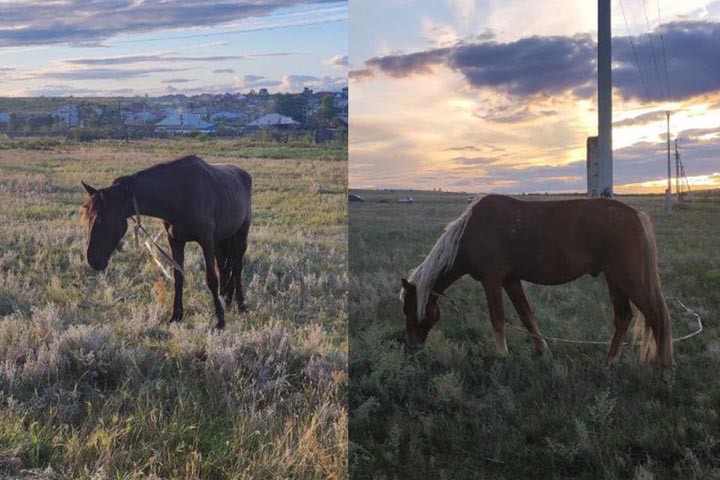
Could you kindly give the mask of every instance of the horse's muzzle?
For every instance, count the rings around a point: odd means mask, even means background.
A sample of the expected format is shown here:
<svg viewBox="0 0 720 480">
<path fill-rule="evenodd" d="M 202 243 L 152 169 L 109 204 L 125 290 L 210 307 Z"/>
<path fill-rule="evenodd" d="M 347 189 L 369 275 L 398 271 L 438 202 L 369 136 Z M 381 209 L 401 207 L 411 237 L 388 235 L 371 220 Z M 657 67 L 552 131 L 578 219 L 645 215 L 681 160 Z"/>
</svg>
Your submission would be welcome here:
<svg viewBox="0 0 720 480">
<path fill-rule="evenodd" d="M 417 349 L 423 345 L 425 338 L 415 332 L 407 333 L 405 338 L 407 346 L 413 349 Z"/>
<path fill-rule="evenodd" d="M 101 271 L 106 269 L 108 265 L 108 260 L 103 260 L 91 255 L 88 255 L 87 259 L 88 263 L 93 269 L 97 271 Z"/>
</svg>

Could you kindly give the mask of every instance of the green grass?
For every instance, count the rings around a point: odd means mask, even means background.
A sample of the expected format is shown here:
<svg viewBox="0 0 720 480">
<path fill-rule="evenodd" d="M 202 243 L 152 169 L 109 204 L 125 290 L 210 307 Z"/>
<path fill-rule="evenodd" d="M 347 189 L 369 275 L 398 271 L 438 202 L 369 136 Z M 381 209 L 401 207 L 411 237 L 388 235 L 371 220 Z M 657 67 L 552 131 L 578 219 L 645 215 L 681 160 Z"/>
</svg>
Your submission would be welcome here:
<svg viewBox="0 0 720 480">
<path fill-rule="evenodd" d="M 121 154 L 128 152 L 152 154 L 167 158 L 190 153 L 240 159 L 272 159 L 347 160 L 347 143 L 342 141 L 334 141 L 322 144 L 316 144 L 307 136 L 300 136 L 285 143 L 276 142 L 268 138 L 262 132 L 255 135 L 229 138 L 189 137 L 177 137 L 166 139 L 150 139 L 126 142 L 122 140 L 97 140 L 90 142 L 80 142 L 63 137 L 41 137 L 11 138 L 0 135 L 0 153 L 9 150 L 46 151 L 57 153 L 62 152 L 71 153 L 80 150 L 92 150 L 101 155 Z"/>
<path fill-rule="evenodd" d="M 309 159 L 248 159 L 245 149 L 225 150 L 231 143 L 176 141 L 165 142 L 64 144 L 45 150 L 14 148 L 0 151 L 0 437 L 0 477 L 57 478 L 198 478 L 209 479 L 344 478 L 347 474 L 347 333 L 347 241 L 346 162 Z M 167 324 L 173 289 L 144 249 L 135 249 L 130 232 L 104 273 L 93 272 L 84 260 L 86 232 L 79 220 L 78 209 L 86 197 L 79 180 L 101 187 L 118 177 L 182 153 L 200 152 L 207 161 L 234 162 L 254 175 L 254 216 L 244 277 L 249 313 L 228 312 L 226 330 L 214 332 L 212 306 L 205 283 L 201 250 L 191 243 L 186 251 L 185 318 L 181 324 Z M 162 230 L 159 220 L 144 219 L 151 233 Z"/>
<path fill-rule="evenodd" d="M 538 363 L 531 359 L 532 345 L 523 333 L 505 329 L 512 358 L 497 361 L 482 285 L 466 277 L 445 292 L 458 303 L 458 312 L 443 301 L 443 317 L 419 352 L 410 354 L 398 340 L 404 335 L 404 318 L 398 297 L 400 278 L 420 263 L 446 225 L 466 208 L 466 195 L 445 193 L 361 191 L 367 202 L 350 205 L 350 285 L 349 328 L 350 341 L 349 458 L 352 479 L 436 478 L 441 479 L 579 478 L 584 479 L 636 478 L 641 479 L 720 478 L 720 380 L 720 345 L 717 319 L 720 315 L 720 196 L 707 194 L 666 216 L 662 197 L 618 197 L 651 215 L 655 224 L 663 288 L 671 307 L 673 335 L 678 337 L 695 329 L 696 323 L 678 306 L 678 299 L 699 313 L 705 321 L 705 333 L 675 346 L 677 368 L 669 373 L 638 365 L 631 349 L 626 349 L 619 365 L 611 370 L 604 365 L 605 347 L 550 343 L 552 354 L 548 362 Z M 603 278 L 585 277 L 560 287 L 525 286 L 543 333 L 559 337 L 608 341 L 612 333 L 612 312 Z M 509 322 L 521 324 L 507 298 L 505 309 Z M 397 205 L 396 198 L 411 193 L 416 204 Z"/>
</svg>

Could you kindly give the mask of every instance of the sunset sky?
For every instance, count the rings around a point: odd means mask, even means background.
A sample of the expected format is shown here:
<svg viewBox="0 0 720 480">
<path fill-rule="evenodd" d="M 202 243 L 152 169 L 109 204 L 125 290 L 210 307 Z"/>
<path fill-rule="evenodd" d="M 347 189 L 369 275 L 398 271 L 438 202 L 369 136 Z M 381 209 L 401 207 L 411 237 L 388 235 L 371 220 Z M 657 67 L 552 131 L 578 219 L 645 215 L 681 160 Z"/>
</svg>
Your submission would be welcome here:
<svg viewBox="0 0 720 480">
<path fill-rule="evenodd" d="M 596 42 L 597 14 L 592 2 L 495 0 L 412 0 L 350 1 L 350 62 L 351 74 L 350 187 L 355 188 L 406 188 L 485 192 L 586 191 L 585 154 L 586 137 L 597 134 L 596 87 Z M 682 158 L 692 185 L 705 188 L 720 185 L 720 1 L 623 0 L 626 23 L 620 1 L 612 1 L 615 192 L 662 191 L 666 186 L 665 110 L 671 110 L 671 134 L 678 137 Z"/>
<path fill-rule="evenodd" d="M 318 90 L 338 90 L 347 85 L 348 13 L 347 2 L 315 0 L 216 1 L 206 0 L 97 0 L 86 2 L 0 0 L 0 96 L 74 95 L 78 96 L 183 93 L 189 94 L 206 93 L 244 92 L 265 87 L 272 91 L 300 91 L 306 86 Z"/>
</svg>

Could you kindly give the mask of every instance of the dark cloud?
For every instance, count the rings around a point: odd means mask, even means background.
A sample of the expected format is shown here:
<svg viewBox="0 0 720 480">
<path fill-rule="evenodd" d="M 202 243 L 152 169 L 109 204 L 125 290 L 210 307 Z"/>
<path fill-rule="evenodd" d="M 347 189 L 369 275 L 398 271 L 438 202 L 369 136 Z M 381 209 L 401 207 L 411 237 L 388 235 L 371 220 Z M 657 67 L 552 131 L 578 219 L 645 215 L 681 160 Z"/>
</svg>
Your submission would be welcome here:
<svg viewBox="0 0 720 480">
<path fill-rule="evenodd" d="M 453 49 L 451 48 L 441 48 L 407 54 L 395 54 L 382 57 L 375 57 L 370 59 L 365 62 L 366 66 L 377 69 L 388 75 L 399 78 L 408 76 L 414 74 L 421 74 L 432 73 L 432 66 L 439 64 L 445 63 L 449 54 Z"/>
<path fill-rule="evenodd" d="M 658 46 L 660 33 L 666 48 L 666 57 L 670 83 L 670 97 L 676 100 L 683 99 L 712 92 L 720 89 L 720 62 L 714 60 L 720 58 L 720 22 L 687 21 L 665 24 L 653 34 L 656 58 L 660 68 L 656 71 L 648 36 L 634 38 L 636 52 L 648 89 L 649 99 L 655 101 L 666 100 L 665 77 L 661 52 Z M 613 70 L 613 84 L 618 87 L 625 98 L 647 99 L 643 88 L 628 37 L 613 38 L 613 61 L 617 64 Z"/>
<path fill-rule="evenodd" d="M 348 77 L 355 81 L 361 81 L 369 79 L 373 77 L 374 73 L 372 69 L 368 68 L 358 69 L 349 71 Z"/>
<path fill-rule="evenodd" d="M 133 0 L 88 0 L 79 5 L 75 2 L 49 2 L 38 0 L 22 1 L 12 0 L 8 2 L 0 2 L 0 47 L 57 44 L 96 45 L 106 39 L 116 36 L 171 29 L 206 27 L 252 17 L 266 16 L 279 9 L 305 5 L 332 3 L 338 0 L 265 0 L 261 2 L 248 0 L 232 1 L 227 0 L 149 1 L 138 2 Z"/>
<path fill-rule="evenodd" d="M 231 68 L 225 68 L 223 69 L 216 69 L 212 71 L 212 73 L 217 74 L 231 74 L 235 72 L 235 70 Z"/>
<path fill-rule="evenodd" d="M 351 77 L 363 80 L 378 72 L 394 77 L 431 73 L 434 66 L 443 65 L 462 74 L 470 85 L 477 88 L 491 88 L 516 96 L 570 93 L 577 97 L 586 98 L 595 94 L 596 70 L 596 44 L 588 34 L 571 36 L 531 37 L 507 43 L 488 41 L 476 43 L 461 43 L 451 47 L 431 49 L 407 54 L 403 53 L 371 58 L 365 62 L 366 69 L 351 72 Z M 666 47 L 671 99 L 678 100 L 720 90 L 720 63 L 712 60 L 720 57 L 720 22 L 670 22 L 656 32 L 656 41 L 661 32 Z M 661 100 L 666 98 L 664 70 L 657 73 L 646 38 L 634 37 L 636 51 L 648 88 L 647 96 L 641 84 L 629 37 L 615 37 L 613 41 L 613 86 L 626 98 Z"/>
</svg>

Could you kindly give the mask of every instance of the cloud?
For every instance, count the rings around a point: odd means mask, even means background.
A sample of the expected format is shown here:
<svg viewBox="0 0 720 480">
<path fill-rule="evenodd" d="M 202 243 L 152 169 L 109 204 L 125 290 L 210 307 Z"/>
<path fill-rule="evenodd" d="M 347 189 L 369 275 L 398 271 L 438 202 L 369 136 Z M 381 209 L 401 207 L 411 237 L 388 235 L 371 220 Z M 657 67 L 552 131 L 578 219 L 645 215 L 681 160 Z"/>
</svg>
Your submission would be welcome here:
<svg viewBox="0 0 720 480">
<path fill-rule="evenodd" d="M 261 88 L 266 88 L 277 87 L 282 83 L 280 81 L 267 79 L 266 77 L 257 75 L 241 75 L 233 79 L 237 89 L 243 89 L 247 90 Z"/>
<path fill-rule="evenodd" d="M 348 56 L 346 55 L 339 54 L 323 61 L 324 64 L 330 66 L 338 68 L 345 68 L 349 67 Z"/>
<path fill-rule="evenodd" d="M 216 41 L 218 42 L 213 42 L 205 43 L 198 45 L 197 48 L 209 48 L 223 46 L 229 45 L 229 41 Z"/>
<path fill-rule="evenodd" d="M 518 123 L 535 119 L 541 116 L 548 116 L 555 115 L 557 112 L 553 110 L 543 109 L 537 109 L 530 106 L 520 105 L 513 105 L 511 104 L 488 108 L 483 111 L 476 112 L 474 116 L 481 119 L 496 123 Z"/>
<path fill-rule="evenodd" d="M 287 75 L 282 78 L 282 82 L 278 87 L 278 91 L 285 92 L 302 92 L 305 87 L 310 88 L 316 91 L 338 91 L 347 86 L 347 77 L 334 77 L 326 76 L 320 77 L 305 75 Z"/>
<path fill-rule="evenodd" d="M 337 0 L 266 0 L 262 2 L 247 0 L 234 1 L 192 0 L 171 3 L 154 1 L 114 0 L 96 0 L 84 3 L 80 9 L 75 2 L 47 2 L 39 0 L 22 1 L 12 0 L 0 2 L 0 47 L 65 44 L 80 45 L 98 45 L 104 40 L 116 36 L 172 29 L 207 27 L 250 18 L 267 16 L 279 9 L 307 5 L 332 3 Z"/>
<path fill-rule="evenodd" d="M 613 127 L 623 127 L 630 126 L 643 125 L 649 123 L 660 121 L 664 121 L 666 118 L 666 110 L 657 110 L 655 111 L 647 112 L 628 119 L 621 120 L 613 122 Z"/>
<path fill-rule="evenodd" d="M 162 80 L 162 83 L 167 84 L 187 83 L 190 82 L 194 81 L 194 79 L 178 78 L 172 78 L 174 79 L 170 79 Z"/>
<path fill-rule="evenodd" d="M 7 93 L 8 96 L 19 97 L 28 97 L 45 96 L 49 97 L 70 96 L 70 95 L 77 96 L 106 97 L 121 96 L 125 97 L 139 94 L 131 88 L 111 89 L 104 89 L 84 88 L 61 84 L 54 85 L 45 85 L 37 87 L 26 87 L 13 91 Z"/>
<path fill-rule="evenodd" d="M 128 69 L 95 68 L 97 69 L 86 69 L 32 72 L 27 73 L 25 79 L 49 79 L 72 80 L 120 80 L 143 77 L 156 73 L 163 73 L 183 71 L 184 69 L 162 68 Z"/>
<path fill-rule="evenodd" d="M 374 75 L 374 71 L 370 68 L 351 70 L 348 75 L 351 80 L 356 81 L 361 81 L 371 79 Z"/>
<path fill-rule="evenodd" d="M 66 59 L 61 63 L 85 66 L 112 65 L 126 65 L 139 63 L 158 62 L 168 63 L 181 62 L 185 63 L 204 62 L 219 62 L 233 60 L 245 60 L 255 58 L 293 55 L 292 53 L 282 52 L 275 53 L 244 55 L 199 56 L 177 56 L 171 53 L 165 53 L 141 55 L 135 55 L 108 57 L 82 58 Z"/>
<path fill-rule="evenodd" d="M 497 162 L 498 158 L 486 157 L 456 157 L 452 159 L 453 163 L 461 165 L 489 165 L 493 163 Z"/>
<path fill-rule="evenodd" d="M 212 70 L 212 73 L 215 74 L 230 74 L 235 73 L 235 70 L 231 68 L 224 68 L 222 69 L 218 69 Z"/>
<path fill-rule="evenodd" d="M 419 52 L 394 54 L 367 59 L 364 69 L 351 71 L 351 79 L 366 80 L 379 73 L 398 78 L 433 73 L 435 67 L 443 66 L 461 74 L 472 88 L 489 88 L 520 97 L 542 94 L 555 94 L 570 93 L 579 98 L 594 96 L 596 76 L 596 43 L 588 34 L 569 36 L 535 36 L 504 43 L 494 41 L 462 42 L 450 47 L 434 48 Z M 679 100 L 717 91 L 720 87 L 720 62 L 709 61 L 714 58 L 720 58 L 720 23 L 699 21 L 666 23 L 655 34 L 662 33 L 668 54 L 667 61 L 670 80 L 670 94 L 672 99 Z M 613 41 L 613 85 L 625 99 L 643 99 L 647 97 L 653 101 L 665 100 L 664 72 L 652 76 L 661 78 L 653 84 L 651 76 L 646 74 L 649 94 L 645 93 L 640 80 L 629 37 L 615 37 Z M 645 39 L 635 38 L 636 55 L 646 60 L 641 66 L 646 72 L 655 74 L 654 65 L 649 65 L 651 54 L 643 50 L 648 43 Z"/>
</svg>

